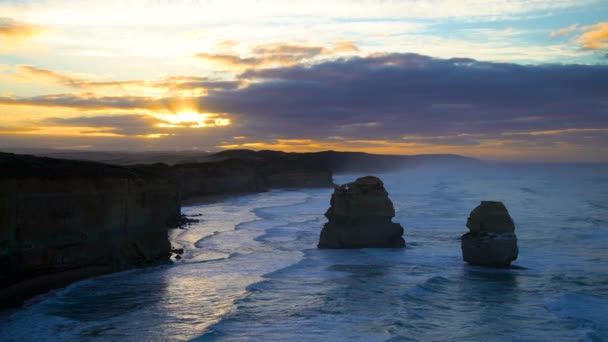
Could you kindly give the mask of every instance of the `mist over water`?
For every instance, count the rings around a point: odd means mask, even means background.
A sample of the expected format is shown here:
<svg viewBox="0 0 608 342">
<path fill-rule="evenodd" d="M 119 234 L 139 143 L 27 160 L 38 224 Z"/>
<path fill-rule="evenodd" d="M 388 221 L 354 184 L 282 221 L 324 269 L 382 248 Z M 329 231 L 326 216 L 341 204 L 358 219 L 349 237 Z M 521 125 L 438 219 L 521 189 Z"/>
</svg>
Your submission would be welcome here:
<svg viewBox="0 0 608 342">
<path fill-rule="evenodd" d="M 170 231 L 173 246 L 186 248 L 182 259 L 173 265 L 124 272 L 79 282 L 34 300 L 0 322 L 0 341 L 121 340 L 133 341 L 352 340 L 386 341 L 391 340 L 604 340 L 608 334 L 608 165 L 520 165 L 491 164 L 471 166 L 420 167 L 389 174 L 378 174 L 383 180 L 398 213 L 394 220 L 404 226 L 407 249 L 318 250 L 316 246 L 332 189 L 283 190 L 228 198 L 216 203 L 186 207 L 184 212 L 201 220 L 187 229 Z M 504 201 L 515 222 L 520 254 L 514 263 L 527 269 L 492 269 L 468 266 L 462 261 L 459 237 L 467 231 L 465 224 L 469 213 L 482 200 Z M 337 175 L 334 182 L 343 183 L 364 175 Z"/>
</svg>

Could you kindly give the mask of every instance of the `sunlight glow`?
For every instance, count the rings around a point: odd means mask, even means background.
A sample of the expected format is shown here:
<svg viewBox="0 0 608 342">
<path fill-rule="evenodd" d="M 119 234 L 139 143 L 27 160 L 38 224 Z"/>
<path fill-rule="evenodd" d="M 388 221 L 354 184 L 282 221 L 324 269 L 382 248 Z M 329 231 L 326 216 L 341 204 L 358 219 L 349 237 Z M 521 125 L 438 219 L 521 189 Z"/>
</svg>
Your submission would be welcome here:
<svg viewBox="0 0 608 342">
<path fill-rule="evenodd" d="M 169 134 L 159 133 L 151 133 L 153 134 L 136 135 L 136 137 L 141 138 L 152 139 L 156 139 L 161 138 L 167 136 L 169 136 Z"/>
<path fill-rule="evenodd" d="M 181 128 L 185 127 L 192 128 L 213 127 L 220 126 L 227 126 L 231 124 L 231 119 L 219 117 L 219 114 L 205 113 L 199 113 L 192 111 L 184 111 L 176 114 L 155 114 L 154 116 L 161 120 L 168 122 L 166 123 L 161 123 L 157 124 L 157 127 L 172 128 Z"/>
</svg>

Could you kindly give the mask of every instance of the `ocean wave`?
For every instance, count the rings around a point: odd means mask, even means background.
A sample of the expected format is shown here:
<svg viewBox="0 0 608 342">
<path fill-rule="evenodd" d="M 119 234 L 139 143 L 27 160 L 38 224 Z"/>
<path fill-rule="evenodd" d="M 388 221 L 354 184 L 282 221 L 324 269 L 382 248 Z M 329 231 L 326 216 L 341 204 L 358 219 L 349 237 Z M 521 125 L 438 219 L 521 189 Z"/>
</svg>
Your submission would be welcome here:
<svg viewBox="0 0 608 342">
<path fill-rule="evenodd" d="M 594 329 L 594 334 L 603 335 L 608 333 L 608 317 L 606 314 L 606 308 L 608 308 L 608 299 L 581 293 L 567 293 L 556 298 L 550 299 L 546 305 L 547 310 L 551 311 L 560 317 L 569 320 L 575 320 L 581 326 L 588 326 Z"/>
</svg>

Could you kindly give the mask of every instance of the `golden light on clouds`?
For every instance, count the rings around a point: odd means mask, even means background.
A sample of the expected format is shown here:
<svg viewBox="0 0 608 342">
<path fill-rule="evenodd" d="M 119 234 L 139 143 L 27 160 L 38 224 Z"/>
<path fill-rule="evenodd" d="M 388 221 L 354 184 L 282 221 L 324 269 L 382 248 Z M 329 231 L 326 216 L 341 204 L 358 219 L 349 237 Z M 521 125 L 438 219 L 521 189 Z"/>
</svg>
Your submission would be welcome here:
<svg viewBox="0 0 608 342">
<path fill-rule="evenodd" d="M 608 49 L 608 22 L 601 22 L 594 25 L 584 27 L 581 29 L 587 32 L 579 37 L 578 42 L 582 45 L 584 49 Z"/>
<path fill-rule="evenodd" d="M 23 39 L 31 37 L 41 33 L 44 31 L 44 27 L 40 25 L 31 24 L 13 19 L 14 18 L 0 17 L 0 37 L 12 39 Z"/>
<path fill-rule="evenodd" d="M 156 139 L 164 137 L 169 136 L 169 134 L 163 133 L 150 133 L 152 134 L 137 135 L 135 136 L 139 138 Z"/>
<path fill-rule="evenodd" d="M 208 62 L 212 67 L 214 63 L 229 70 L 236 71 L 247 69 L 254 69 L 284 66 L 292 66 L 299 63 L 308 62 L 324 58 L 333 57 L 344 55 L 352 55 L 360 51 L 355 42 L 348 40 L 336 41 L 330 45 L 317 45 L 282 42 L 271 42 L 261 45 L 251 46 L 248 52 L 245 56 L 232 52 L 214 53 L 204 52 L 198 53 L 194 56 L 199 59 Z"/>
<path fill-rule="evenodd" d="M 111 127 L 102 127 L 70 126 L 40 126 L 38 127 L 25 127 L 8 131 L 4 131 L 0 128 L 0 133 L 5 134 L 41 135 L 56 136 L 85 137 L 123 137 L 124 135 L 113 132 L 115 128 Z"/>
<path fill-rule="evenodd" d="M 185 128 L 183 127 L 194 128 L 212 127 L 221 126 L 227 126 L 231 124 L 231 119 L 219 116 L 218 114 L 206 113 L 200 113 L 193 111 L 185 111 L 174 114 L 152 114 L 157 118 L 167 123 L 158 123 L 156 127 L 173 128 Z"/>
<path fill-rule="evenodd" d="M 538 131 L 520 132 L 506 133 L 502 133 L 503 136 L 532 135 L 532 136 L 553 135 L 559 135 L 571 133 L 604 133 L 604 132 L 608 133 L 608 128 L 566 128 L 568 129 L 546 130 Z"/>
<path fill-rule="evenodd" d="M 67 146 L 89 146 L 93 149 L 186 149 L 215 150 L 223 148 L 268 149 L 303 152 L 333 150 L 396 154 L 453 153 L 486 158 L 570 159 L 607 160 L 606 93 L 608 22 L 599 22 L 596 13 L 604 13 L 608 7 L 606 0 L 585 0 L 439 1 L 304 1 L 237 1 L 239 5 L 219 1 L 119 0 L 96 1 L 54 0 L 50 1 L 0 1 L 0 146 Z M 535 24 L 539 9 L 548 14 Z M 552 10 L 564 17 L 549 19 Z M 572 9 L 572 16 L 558 11 Z M 451 25 L 437 25 L 445 20 Z"/>
</svg>

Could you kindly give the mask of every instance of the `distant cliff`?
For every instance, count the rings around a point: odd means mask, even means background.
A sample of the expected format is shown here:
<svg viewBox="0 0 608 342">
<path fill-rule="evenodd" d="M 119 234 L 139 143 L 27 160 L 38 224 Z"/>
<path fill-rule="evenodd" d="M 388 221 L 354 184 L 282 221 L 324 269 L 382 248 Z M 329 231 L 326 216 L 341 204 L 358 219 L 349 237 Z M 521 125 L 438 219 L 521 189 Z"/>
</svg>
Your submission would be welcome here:
<svg viewBox="0 0 608 342">
<path fill-rule="evenodd" d="M 266 191 L 273 188 L 291 188 L 332 187 L 332 172 L 324 164 L 302 158 L 297 154 L 273 153 L 264 155 L 258 155 L 253 157 L 229 156 L 222 158 L 210 159 L 203 163 L 178 164 L 173 167 L 179 184 L 181 196 L 185 199 L 197 196 L 234 193 Z"/>
<path fill-rule="evenodd" d="M 388 155 L 363 153 L 364 152 L 348 152 L 328 151 L 305 153 L 290 153 L 266 150 L 257 151 L 242 149 L 234 149 L 215 153 L 188 151 L 115 152 L 93 151 L 45 150 L 28 150 L 26 153 L 65 159 L 88 160 L 117 165 L 127 165 L 161 163 L 169 165 L 192 164 L 215 162 L 227 159 L 248 160 L 260 160 L 280 159 L 311 163 L 317 167 L 324 167 L 334 173 L 366 173 L 391 171 L 403 168 L 427 165 L 436 165 L 472 163 L 480 163 L 477 159 L 451 154 Z"/>
<path fill-rule="evenodd" d="M 474 163 L 479 163 L 480 161 L 476 159 L 452 154 L 432 154 L 410 155 L 390 155 L 372 154 L 360 152 L 346 152 L 328 151 L 305 153 L 292 153 L 277 151 L 266 150 L 256 151 L 243 149 L 237 150 L 228 150 L 205 156 L 205 160 L 210 161 L 216 161 L 228 159 L 257 160 L 268 160 L 279 159 L 296 160 L 300 163 L 330 170 L 332 173 L 377 172 L 393 171 L 409 167 L 413 167 L 425 165 L 448 165 Z"/>
<path fill-rule="evenodd" d="M 171 179 L 163 178 L 121 167 L 88 162 L 70 161 L 0 153 L 0 305 L 18 304 L 21 300 L 54 287 L 63 286 L 78 279 L 132 267 L 170 261 L 170 246 L 167 237 L 167 228 L 180 214 L 179 196 Z"/>
</svg>

